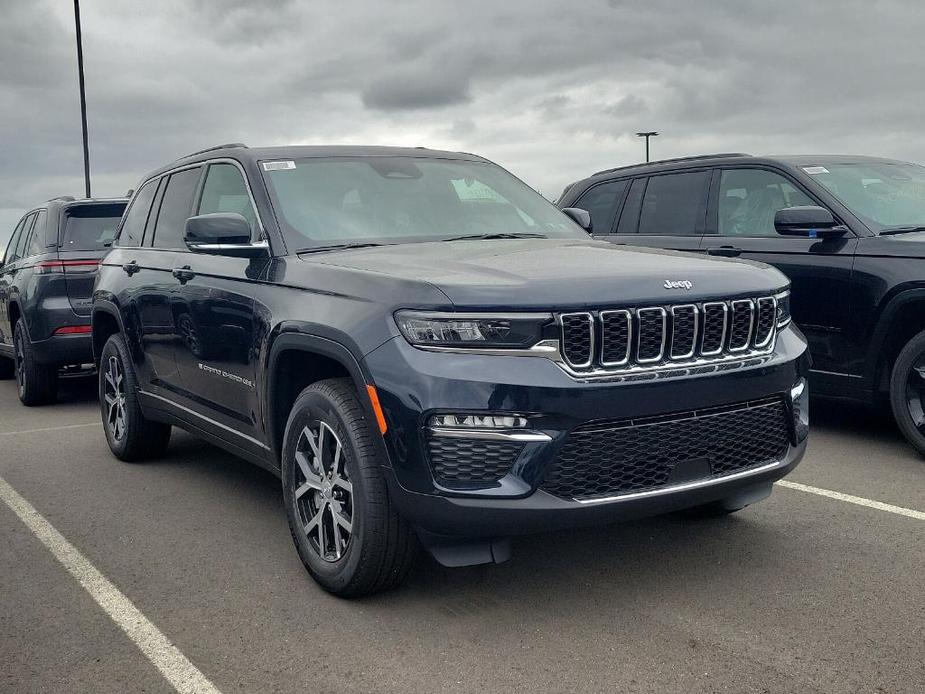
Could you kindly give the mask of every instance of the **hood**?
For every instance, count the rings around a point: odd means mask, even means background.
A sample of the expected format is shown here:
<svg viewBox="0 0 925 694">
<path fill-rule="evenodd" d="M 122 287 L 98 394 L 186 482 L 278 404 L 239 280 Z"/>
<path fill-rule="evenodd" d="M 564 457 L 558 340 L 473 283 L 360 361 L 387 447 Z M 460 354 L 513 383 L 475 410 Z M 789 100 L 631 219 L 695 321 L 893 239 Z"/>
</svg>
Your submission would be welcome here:
<svg viewBox="0 0 925 694">
<path fill-rule="evenodd" d="M 910 258 L 925 258 L 925 232 L 909 232 L 900 234 L 868 237 L 860 239 L 857 252 L 861 255 L 868 255 Z"/>
<path fill-rule="evenodd" d="M 655 249 L 626 247 L 592 240 L 514 239 L 415 243 L 301 256 L 305 261 L 383 275 L 406 281 L 425 282 L 442 291 L 457 308 L 521 307 L 540 310 L 589 308 L 598 306 L 646 303 L 673 303 L 735 296 L 773 293 L 787 285 L 787 279 L 775 269 L 759 263 L 735 259 L 719 259 Z"/>
</svg>

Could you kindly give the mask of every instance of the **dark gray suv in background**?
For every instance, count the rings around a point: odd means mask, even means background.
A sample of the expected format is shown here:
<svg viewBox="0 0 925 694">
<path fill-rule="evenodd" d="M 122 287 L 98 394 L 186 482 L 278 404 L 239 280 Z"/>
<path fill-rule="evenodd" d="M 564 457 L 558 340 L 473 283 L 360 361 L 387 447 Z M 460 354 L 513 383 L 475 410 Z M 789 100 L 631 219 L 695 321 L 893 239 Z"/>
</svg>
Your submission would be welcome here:
<svg viewBox="0 0 925 694">
<path fill-rule="evenodd" d="M 45 404 L 56 399 L 59 368 L 92 363 L 90 312 L 90 298 L 100 259 L 107 253 L 127 202 L 123 199 L 76 199 L 62 196 L 49 201 L 24 215 L 13 231 L 0 267 L 0 378 L 17 377 L 20 400 L 27 406 Z"/>
</svg>

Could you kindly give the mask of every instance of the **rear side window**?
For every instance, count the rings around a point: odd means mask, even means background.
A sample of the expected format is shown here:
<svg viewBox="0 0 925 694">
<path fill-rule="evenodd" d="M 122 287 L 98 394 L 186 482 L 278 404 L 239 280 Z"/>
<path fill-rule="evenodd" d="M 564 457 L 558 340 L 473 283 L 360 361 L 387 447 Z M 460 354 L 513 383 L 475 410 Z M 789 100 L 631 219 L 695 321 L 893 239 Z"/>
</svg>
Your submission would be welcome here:
<svg viewBox="0 0 925 694">
<path fill-rule="evenodd" d="M 102 250 L 112 245 L 113 239 L 125 208 L 123 203 L 115 204 L 101 204 L 74 206 L 67 208 L 59 247 L 61 251 L 89 251 Z"/>
<path fill-rule="evenodd" d="M 40 210 L 37 215 L 31 236 L 26 249 L 24 257 L 29 257 L 43 253 L 46 249 L 46 238 L 45 231 L 47 215 L 47 210 Z"/>
<path fill-rule="evenodd" d="M 34 222 L 37 213 L 33 213 L 27 218 L 17 243 L 15 253 L 15 259 L 19 259 L 23 257 L 26 244 Z"/>
<path fill-rule="evenodd" d="M 643 178 L 639 178 L 634 180 L 626 199 L 617 229 L 617 234 L 632 234 L 636 233 L 643 193 L 645 189 L 647 179 Z"/>
<path fill-rule="evenodd" d="M 709 171 L 672 174 L 650 177 L 643 200 L 638 233 L 646 235 L 663 235 L 686 236 L 699 234 L 703 225 L 708 187 L 712 175 Z"/>
<path fill-rule="evenodd" d="M 153 246 L 161 248 L 184 249 L 183 238 L 186 220 L 190 217 L 194 198 L 200 177 L 201 168 L 197 168 L 184 170 L 171 175 L 164 193 L 157 219 L 154 234 Z"/>
<path fill-rule="evenodd" d="M 611 233 L 618 205 L 622 202 L 623 196 L 628 184 L 628 180 L 618 180 L 596 185 L 584 193 L 574 205 L 589 212 L 591 216 L 593 232 L 597 234 L 607 234 Z"/>
<path fill-rule="evenodd" d="M 256 216 L 243 178 L 238 168 L 231 164 L 215 164 L 209 166 L 200 201 L 198 214 L 223 213 L 237 213 L 243 216 L 248 222 L 253 230 L 256 222 Z"/>
<path fill-rule="evenodd" d="M 159 180 L 153 180 L 145 184 L 137 193 L 131 203 L 122 225 L 119 234 L 118 245 L 130 247 L 141 246 L 152 202 L 157 190 Z"/>
</svg>

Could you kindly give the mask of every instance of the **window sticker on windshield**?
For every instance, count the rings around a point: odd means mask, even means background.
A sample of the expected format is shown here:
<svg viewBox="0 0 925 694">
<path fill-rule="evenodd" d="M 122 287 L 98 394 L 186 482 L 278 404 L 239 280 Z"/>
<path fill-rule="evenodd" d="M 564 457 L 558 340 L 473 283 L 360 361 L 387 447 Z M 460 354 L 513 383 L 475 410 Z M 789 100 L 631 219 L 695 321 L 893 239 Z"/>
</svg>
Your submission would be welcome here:
<svg viewBox="0 0 925 694">
<path fill-rule="evenodd" d="M 822 166 L 805 166 L 807 167 L 802 167 L 805 172 L 810 175 L 827 174 L 829 173 L 828 169 Z"/>
<path fill-rule="evenodd" d="M 296 168 L 295 162 L 290 160 L 291 161 L 280 161 L 264 162 L 262 164 L 264 171 L 272 171 L 294 169 Z"/>
</svg>

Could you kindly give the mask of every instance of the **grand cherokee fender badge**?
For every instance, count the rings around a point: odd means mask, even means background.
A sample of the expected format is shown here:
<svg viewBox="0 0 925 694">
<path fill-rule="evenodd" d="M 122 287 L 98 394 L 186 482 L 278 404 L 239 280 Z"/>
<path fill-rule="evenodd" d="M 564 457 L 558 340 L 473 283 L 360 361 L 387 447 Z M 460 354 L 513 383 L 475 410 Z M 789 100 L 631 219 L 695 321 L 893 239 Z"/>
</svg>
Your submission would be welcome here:
<svg viewBox="0 0 925 694">
<path fill-rule="evenodd" d="M 675 281 L 669 280 L 665 280 L 664 285 L 663 285 L 665 289 L 682 289 L 691 290 L 693 286 L 692 282 L 688 280 L 679 280 Z"/>
</svg>

